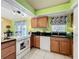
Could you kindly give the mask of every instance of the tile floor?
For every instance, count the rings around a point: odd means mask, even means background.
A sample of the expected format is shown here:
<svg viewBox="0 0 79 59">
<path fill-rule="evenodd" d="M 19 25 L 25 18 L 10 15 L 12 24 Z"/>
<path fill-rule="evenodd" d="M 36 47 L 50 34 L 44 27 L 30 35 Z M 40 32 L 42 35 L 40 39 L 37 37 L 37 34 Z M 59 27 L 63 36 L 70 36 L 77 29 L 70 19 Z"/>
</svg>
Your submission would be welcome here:
<svg viewBox="0 0 79 59">
<path fill-rule="evenodd" d="M 42 50 L 34 48 L 29 52 L 29 53 L 22 58 L 23 59 L 73 59 L 70 57 L 66 56 L 54 53 L 49 52 Z"/>
</svg>

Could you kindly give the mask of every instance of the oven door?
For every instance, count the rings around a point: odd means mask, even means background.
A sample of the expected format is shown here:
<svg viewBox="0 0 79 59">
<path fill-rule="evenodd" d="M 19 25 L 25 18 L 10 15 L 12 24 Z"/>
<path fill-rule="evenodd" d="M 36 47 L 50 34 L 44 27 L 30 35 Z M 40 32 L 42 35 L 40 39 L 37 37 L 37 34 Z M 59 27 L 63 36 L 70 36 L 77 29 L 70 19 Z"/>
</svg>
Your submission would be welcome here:
<svg viewBox="0 0 79 59">
<path fill-rule="evenodd" d="M 17 41 L 16 42 L 16 55 L 19 55 L 20 54 L 29 48 L 30 48 L 30 40 L 28 39 L 23 39 L 25 40 Z"/>
<path fill-rule="evenodd" d="M 22 41 L 17 41 L 16 44 L 16 55 L 18 55 L 23 52 L 26 48 L 26 45 L 25 40 L 20 40 Z"/>
</svg>

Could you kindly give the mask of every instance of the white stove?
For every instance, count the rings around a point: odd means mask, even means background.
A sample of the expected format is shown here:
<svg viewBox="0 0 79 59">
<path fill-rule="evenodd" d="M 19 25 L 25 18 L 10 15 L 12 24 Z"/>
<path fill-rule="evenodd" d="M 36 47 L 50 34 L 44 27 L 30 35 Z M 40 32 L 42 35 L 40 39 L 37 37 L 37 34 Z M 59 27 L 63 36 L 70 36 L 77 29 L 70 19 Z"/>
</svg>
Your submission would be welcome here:
<svg viewBox="0 0 79 59">
<path fill-rule="evenodd" d="M 27 54 L 30 50 L 30 37 L 24 39 L 20 39 L 18 40 L 17 38 L 16 43 L 16 59 L 22 59 L 23 56 Z"/>
</svg>

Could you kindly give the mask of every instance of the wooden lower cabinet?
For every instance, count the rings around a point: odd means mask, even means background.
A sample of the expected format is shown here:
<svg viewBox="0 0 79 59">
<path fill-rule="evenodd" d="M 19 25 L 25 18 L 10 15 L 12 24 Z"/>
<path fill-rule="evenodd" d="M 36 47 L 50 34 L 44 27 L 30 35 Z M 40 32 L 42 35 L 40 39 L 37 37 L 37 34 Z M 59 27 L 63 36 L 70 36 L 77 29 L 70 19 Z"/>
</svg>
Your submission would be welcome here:
<svg viewBox="0 0 79 59">
<path fill-rule="evenodd" d="M 32 35 L 31 38 L 30 42 L 31 40 L 31 47 L 40 48 L 40 36 L 38 36 Z"/>
<path fill-rule="evenodd" d="M 31 35 L 30 40 L 30 48 L 34 47 L 34 35 Z"/>
<path fill-rule="evenodd" d="M 14 41 L 16 40 L 12 41 L 1 43 L 1 59 L 16 59 L 16 41 Z"/>
<path fill-rule="evenodd" d="M 34 36 L 34 47 L 39 48 L 40 48 L 40 36 Z"/>
<path fill-rule="evenodd" d="M 71 44 L 70 40 L 66 40 L 68 39 L 64 40 L 60 40 L 60 53 L 68 55 L 72 54 L 71 53 L 71 46 L 70 42 Z"/>
<path fill-rule="evenodd" d="M 55 52 L 59 52 L 59 41 L 54 39 L 53 42 L 51 39 L 51 51 Z"/>
<path fill-rule="evenodd" d="M 51 37 L 50 40 L 50 49 L 52 52 L 56 52 L 62 54 L 70 56 L 73 56 L 73 40 L 71 39 L 66 38 L 62 37 Z M 33 35 L 31 38 L 31 46 L 35 47 L 36 48 L 40 48 L 40 43 L 41 45 L 40 38 L 41 40 L 40 36 Z"/>
<path fill-rule="evenodd" d="M 71 57 L 73 57 L 73 39 L 71 42 Z"/>
<path fill-rule="evenodd" d="M 51 38 L 51 51 L 60 53 L 66 55 L 71 56 L 72 54 L 72 48 L 73 44 L 71 44 L 72 40 L 67 38 L 58 38 L 54 37 L 56 38 L 52 37 Z"/>
</svg>

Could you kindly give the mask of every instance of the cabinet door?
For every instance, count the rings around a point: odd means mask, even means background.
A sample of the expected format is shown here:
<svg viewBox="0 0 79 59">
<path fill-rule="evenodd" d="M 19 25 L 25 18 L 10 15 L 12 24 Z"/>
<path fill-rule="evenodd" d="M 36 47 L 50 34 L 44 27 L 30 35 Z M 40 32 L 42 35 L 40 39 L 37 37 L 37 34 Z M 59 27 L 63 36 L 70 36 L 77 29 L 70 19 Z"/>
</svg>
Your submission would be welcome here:
<svg viewBox="0 0 79 59">
<path fill-rule="evenodd" d="M 73 40 L 71 40 L 71 55 L 73 58 Z"/>
<path fill-rule="evenodd" d="M 40 36 L 35 36 L 34 39 L 34 44 L 36 48 L 40 48 Z"/>
<path fill-rule="evenodd" d="M 13 55 L 11 56 L 16 57 L 16 54 L 14 55 L 11 54 L 17 53 L 16 52 L 16 41 L 9 41 L 11 42 L 2 43 L 1 46 L 2 46 L 1 53 L 1 58 L 4 59 L 10 59 L 7 57 L 10 57 L 10 55 Z M 15 59 L 16 58 L 14 58 L 14 59 Z"/>
<path fill-rule="evenodd" d="M 16 59 L 16 54 L 14 53 L 10 55 L 3 59 Z"/>
<path fill-rule="evenodd" d="M 52 39 L 51 42 L 51 51 L 58 52 L 59 52 L 59 40 Z"/>
<path fill-rule="evenodd" d="M 70 40 L 64 39 L 66 40 L 61 40 L 60 43 L 60 53 L 67 54 L 65 55 L 70 55 L 72 53 L 70 52 L 71 48 L 70 44 L 71 44 Z"/>
<path fill-rule="evenodd" d="M 33 47 L 36 47 L 36 39 L 34 35 L 33 43 Z"/>
<path fill-rule="evenodd" d="M 34 47 L 34 37 L 35 36 L 31 35 L 30 42 L 30 48 Z"/>
<path fill-rule="evenodd" d="M 37 24 L 38 20 L 37 22 L 37 18 L 32 18 L 31 21 L 31 25 L 33 28 L 37 28 L 38 27 Z"/>
<path fill-rule="evenodd" d="M 46 17 L 39 17 L 38 20 L 38 27 L 47 27 L 48 25 L 48 18 Z"/>
</svg>

